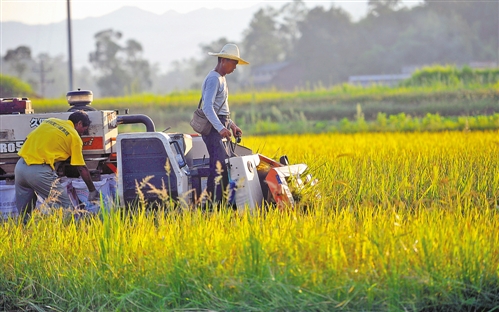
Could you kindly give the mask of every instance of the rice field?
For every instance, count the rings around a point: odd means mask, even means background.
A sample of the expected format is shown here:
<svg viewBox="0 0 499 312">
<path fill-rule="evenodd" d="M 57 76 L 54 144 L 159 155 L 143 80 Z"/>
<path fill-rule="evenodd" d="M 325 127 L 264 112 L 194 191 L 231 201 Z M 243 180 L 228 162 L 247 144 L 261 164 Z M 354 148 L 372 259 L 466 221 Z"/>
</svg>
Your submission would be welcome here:
<svg viewBox="0 0 499 312">
<path fill-rule="evenodd" d="M 475 130 L 483 130 L 498 129 L 499 112 L 497 102 L 499 95 L 499 84 L 493 85 L 473 84 L 467 85 L 449 86 L 442 83 L 435 83 L 430 86 L 391 87 L 383 86 L 363 87 L 345 84 L 328 88 L 318 88 L 311 90 L 279 91 L 275 90 L 235 92 L 230 95 L 231 118 L 249 135 L 293 134 L 298 133 L 336 133 L 403 131 L 432 131 L 468 129 Z M 191 90 L 162 95 L 152 94 L 135 94 L 122 97 L 106 98 L 95 97 L 91 107 L 100 110 L 114 110 L 121 114 L 142 114 L 150 117 L 159 132 L 165 129 L 185 133 L 192 131 L 189 122 L 199 101 L 200 90 Z M 68 105 L 64 98 L 57 99 L 32 99 L 32 106 L 36 113 L 58 112 L 67 111 Z M 133 130 L 127 131 L 142 131 L 145 129 Z"/>
<path fill-rule="evenodd" d="M 38 215 L 24 226 L 18 219 L 1 223 L 0 240 L 0 310 L 74 311 L 203 311 L 494 311 L 499 305 L 499 210 L 495 207 L 499 196 L 499 131 L 457 131 L 447 132 L 330 134 L 244 137 L 242 144 L 274 159 L 286 154 L 292 163 L 307 163 L 311 174 L 319 180 L 320 197 L 304 197 L 300 207 L 282 212 L 274 209 L 250 212 L 181 210 L 145 211 L 139 208 L 132 216 L 118 209 L 93 218 L 75 220 L 65 211 L 55 211 L 49 215 Z"/>
</svg>

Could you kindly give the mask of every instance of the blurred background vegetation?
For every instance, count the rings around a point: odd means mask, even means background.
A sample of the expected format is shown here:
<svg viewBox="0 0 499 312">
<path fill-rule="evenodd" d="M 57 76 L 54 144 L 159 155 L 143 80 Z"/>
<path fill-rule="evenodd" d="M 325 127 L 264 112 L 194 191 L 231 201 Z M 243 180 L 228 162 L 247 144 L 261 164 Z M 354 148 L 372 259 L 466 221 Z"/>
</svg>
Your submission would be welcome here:
<svg viewBox="0 0 499 312">
<path fill-rule="evenodd" d="M 346 11 L 332 4 L 328 9 L 322 6 L 312 7 L 302 1 L 284 2 L 280 10 L 270 6 L 257 10 L 243 34 L 241 42 L 237 42 L 245 59 L 251 60 L 251 66 L 242 66 L 228 78 L 232 93 L 256 90 L 285 90 L 328 88 L 351 81 L 352 77 L 380 75 L 396 75 L 406 77 L 425 66 L 440 65 L 467 66 L 471 69 L 482 68 L 497 68 L 499 56 L 499 1 L 438 1 L 426 0 L 416 6 L 406 7 L 398 0 L 368 0 L 368 14 L 355 22 Z M 74 86 L 88 86 L 97 97 L 113 97 L 146 93 L 163 94 L 185 90 L 198 90 L 204 77 L 215 65 L 215 59 L 207 55 L 207 51 L 218 51 L 229 39 L 222 37 L 214 41 L 199 44 L 205 58 L 179 60 L 173 63 L 169 71 L 161 73 L 143 55 L 143 49 L 139 38 L 124 40 L 124 35 L 119 29 L 102 31 L 95 34 L 95 49 L 89 56 L 89 66 L 75 70 Z M 2 74 L 16 77 L 28 83 L 39 97 L 53 98 L 63 96 L 67 91 L 67 62 L 63 56 L 53 56 L 45 54 L 33 56 L 29 46 L 21 46 L 16 49 L 9 50 L 2 57 Z M 2 92 L 1 97 L 26 95 L 10 94 Z"/>
<path fill-rule="evenodd" d="M 449 66 L 427 67 L 417 71 L 409 78 L 400 82 L 397 86 L 372 85 L 368 86 L 358 86 L 347 83 L 326 88 L 320 87 L 290 91 L 268 90 L 236 92 L 230 96 L 231 116 L 244 130 L 246 134 L 309 133 L 340 132 L 408 131 L 473 130 L 499 129 L 499 69 L 473 70 L 467 67 L 460 69 Z M 144 114 L 151 117 L 159 131 L 169 128 L 174 132 L 193 132 L 188 123 L 199 99 L 200 90 L 187 90 L 162 95 L 145 93 L 119 97 L 96 98 L 91 105 L 100 110 L 113 109 L 123 114 L 127 108 L 131 114 Z M 65 97 L 54 99 L 32 99 L 35 112 L 49 112 L 66 111 L 68 107 Z"/>
<path fill-rule="evenodd" d="M 498 128 L 499 100 L 499 1 L 472 2 L 427 0 L 410 8 L 403 6 L 399 0 L 368 0 L 369 14 L 355 22 L 348 13 L 332 4 L 329 8 L 308 6 L 302 1 L 285 2 L 279 10 L 269 6 L 257 11 L 244 32 L 242 42 L 237 42 L 245 59 L 251 60 L 251 66 L 240 66 L 228 79 L 231 91 L 230 102 L 232 118 L 250 134 L 345 132 L 374 131 L 416 131 L 492 129 Z M 75 71 L 75 85 L 91 86 L 95 96 L 93 106 L 98 109 L 113 109 L 150 115 L 158 128 L 181 132 L 192 132 L 188 122 L 199 99 L 201 82 L 217 61 L 206 52 L 217 51 L 230 40 L 223 38 L 199 45 L 205 58 L 175 61 L 170 72 L 159 74 L 144 56 L 139 40 L 129 39 L 122 43 L 123 35 L 119 30 L 108 29 L 95 34 L 95 49 L 88 57 L 92 68 L 83 68 Z M 2 75 L 0 79 L 0 97 L 31 97 L 35 112 L 66 111 L 67 64 L 62 56 L 54 57 L 44 54 L 34 57 L 29 47 L 21 46 L 2 55 Z"/>
</svg>

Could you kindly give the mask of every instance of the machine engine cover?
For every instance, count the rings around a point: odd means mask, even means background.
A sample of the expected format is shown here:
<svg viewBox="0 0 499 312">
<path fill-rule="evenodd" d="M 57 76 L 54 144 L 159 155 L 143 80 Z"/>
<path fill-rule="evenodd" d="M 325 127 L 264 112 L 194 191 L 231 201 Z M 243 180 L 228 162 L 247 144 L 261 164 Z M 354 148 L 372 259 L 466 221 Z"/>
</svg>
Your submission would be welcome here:
<svg viewBox="0 0 499 312">
<path fill-rule="evenodd" d="M 262 205 L 264 199 L 257 169 L 260 159 L 258 154 L 229 158 L 227 162 L 230 180 L 234 181 L 236 186 L 235 197 L 236 206 L 239 210 L 247 208 L 252 209 L 259 207 Z"/>
</svg>

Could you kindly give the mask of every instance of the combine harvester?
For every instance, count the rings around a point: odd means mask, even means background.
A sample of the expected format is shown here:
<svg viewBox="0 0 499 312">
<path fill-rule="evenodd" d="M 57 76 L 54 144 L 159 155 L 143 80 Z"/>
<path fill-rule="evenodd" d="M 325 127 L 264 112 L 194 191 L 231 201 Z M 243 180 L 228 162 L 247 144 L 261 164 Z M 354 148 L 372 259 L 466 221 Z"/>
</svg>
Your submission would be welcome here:
<svg viewBox="0 0 499 312">
<path fill-rule="evenodd" d="M 152 119 L 145 115 L 120 114 L 113 110 L 96 110 L 90 106 L 94 96 L 91 91 L 79 90 L 66 93 L 70 107 L 67 112 L 45 113 L 34 113 L 29 98 L 0 98 L 0 194 L 2 199 L 0 210 L 5 216 L 15 210 L 14 169 L 19 156 L 17 154 L 27 135 L 45 119 L 53 117 L 66 120 L 74 110 L 85 110 L 92 121 L 87 135 L 81 136 L 84 144 L 83 153 L 87 165 L 98 188 L 107 180 L 112 184 L 108 191 L 100 193 L 114 201 L 117 196 L 120 206 L 126 207 L 136 205 L 138 199 L 137 186 L 141 185 L 140 194 L 148 205 L 160 206 L 165 198 L 153 189 L 166 190 L 169 198 L 184 205 L 192 206 L 202 202 L 202 196 L 209 170 L 209 156 L 201 136 L 197 134 L 171 133 L 156 132 Z M 303 175 L 308 167 L 304 164 L 289 165 L 286 156 L 281 157 L 279 162 L 257 153 L 234 142 L 226 142 L 229 154 L 227 160 L 230 184 L 233 191 L 232 199 L 238 210 L 259 208 L 267 204 L 273 204 L 282 209 L 294 206 L 297 199 L 292 194 L 316 184 L 310 175 Z M 59 164 L 57 171 L 60 177 L 72 179 L 73 185 L 77 185 L 78 172 L 66 162 Z M 146 132 L 118 133 L 118 126 L 123 124 L 142 124 L 146 127 Z M 80 191 L 78 197 L 84 202 L 85 193 Z"/>
</svg>

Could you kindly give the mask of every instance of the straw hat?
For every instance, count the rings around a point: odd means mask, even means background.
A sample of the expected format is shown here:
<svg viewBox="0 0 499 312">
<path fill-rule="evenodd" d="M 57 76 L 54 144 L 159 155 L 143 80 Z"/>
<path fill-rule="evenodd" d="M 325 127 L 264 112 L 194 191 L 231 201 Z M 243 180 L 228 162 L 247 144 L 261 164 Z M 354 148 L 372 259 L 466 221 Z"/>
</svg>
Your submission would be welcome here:
<svg viewBox="0 0 499 312">
<path fill-rule="evenodd" d="M 228 59 L 237 60 L 239 65 L 246 65 L 250 63 L 246 61 L 241 58 L 240 57 L 239 49 L 238 48 L 236 44 L 232 44 L 230 43 L 225 45 L 219 53 L 208 52 L 209 55 L 220 57 Z"/>
</svg>

